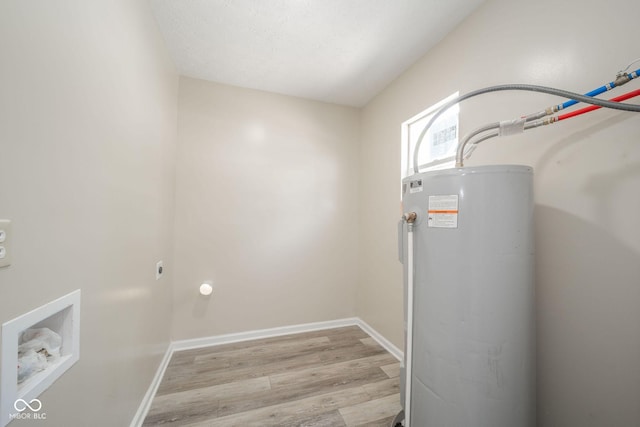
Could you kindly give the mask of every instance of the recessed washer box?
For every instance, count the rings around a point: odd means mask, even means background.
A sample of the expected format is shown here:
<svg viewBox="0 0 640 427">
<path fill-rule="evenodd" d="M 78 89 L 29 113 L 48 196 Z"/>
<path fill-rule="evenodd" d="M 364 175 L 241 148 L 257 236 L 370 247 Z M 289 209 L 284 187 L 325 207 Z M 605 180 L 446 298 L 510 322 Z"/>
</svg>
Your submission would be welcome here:
<svg viewBox="0 0 640 427">
<path fill-rule="evenodd" d="M 4 427 L 11 421 L 18 418 L 24 411 L 28 412 L 33 409 L 25 408 L 24 402 L 30 403 L 32 407 L 37 407 L 37 411 L 33 410 L 35 416 L 39 413 L 46 413 L 46 402 L 31 403 L 58 378 L 75 363 L 79 360 L 80 302 L 81 293 L 79 289 L 7 322 L 2 325 L 2 354 L 0 404 L 0 426 Z M 62 339 L 59 357 L 43 370 L 26 379 L 22 383 L 18 383 L 18 349 L 23 332 L 28 329 L 48 328 L 59 335 Z"/>
</svg>

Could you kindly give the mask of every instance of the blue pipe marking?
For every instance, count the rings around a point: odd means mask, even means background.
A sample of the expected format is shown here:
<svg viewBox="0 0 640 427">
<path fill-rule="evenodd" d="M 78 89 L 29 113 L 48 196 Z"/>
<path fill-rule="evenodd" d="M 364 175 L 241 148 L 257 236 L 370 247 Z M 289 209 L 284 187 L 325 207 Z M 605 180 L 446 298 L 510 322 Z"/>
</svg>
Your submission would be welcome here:
<svg viewBox="0 0 640 427">
<path fill-rule="evenodd" d="M 606 85 L 600 87 L 589 92 L 584 95 L 592 97 L 603 93 L 616 87 L 615 82 L 611 82 Z M 578 103 L 578 101 L 574 100 L 569 100 L 556 106 L 558 110 L 570 107 Z M 637 78 L 640 73 L 640 69 L 632 72 L 627 75 L 631 80 Z"/>
</svg>

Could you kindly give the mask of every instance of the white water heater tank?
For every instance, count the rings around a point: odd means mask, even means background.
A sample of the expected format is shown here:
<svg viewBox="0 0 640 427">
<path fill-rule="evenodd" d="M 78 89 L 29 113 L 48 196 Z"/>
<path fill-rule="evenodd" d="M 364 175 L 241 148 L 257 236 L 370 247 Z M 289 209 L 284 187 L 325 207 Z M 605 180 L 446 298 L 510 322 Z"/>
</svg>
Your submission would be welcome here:
<svg viewBox="0 0 640 427">
<path fill-rule="evenodd" d="M 535 427 L 535 351 L 533 210 L 532 168 L 524 166 L 483 166 L 451 169 L 416 174 L 403 180 L 403 212 L 417 212 L 417 219 L 413 227 L 414 255 L 414 277 L 412 317 L 404 322 L 412 322 L 412 345 L 410 377 L 410 427 Z M 402 254 L 407 282 L 407 223 L 403 225 Z"/>
</svg>

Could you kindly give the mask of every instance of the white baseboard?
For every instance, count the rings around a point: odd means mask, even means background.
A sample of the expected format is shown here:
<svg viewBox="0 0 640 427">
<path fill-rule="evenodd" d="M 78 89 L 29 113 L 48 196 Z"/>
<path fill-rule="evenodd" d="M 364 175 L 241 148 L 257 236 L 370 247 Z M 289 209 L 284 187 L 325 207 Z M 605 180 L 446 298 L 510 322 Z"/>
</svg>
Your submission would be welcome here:
<svg viewBox="0 0 640 427">
<path fill-rule="evenodd" d="M 129 427 L 141 427 L 149 410 L 153 399 L 156 393 L 170 360 L 174 350 L 173 349 L 172 343 L 170 343 L 152 380 L 151 384 L 144 397 Z"/>
<path fill-rule="evenodd" d="M 192 339 L 173 341 L 173 347 L 174 351 L 178 351 L 239 342 L 279 336 L 334 328 L 347 326 L 358 325 L 359 319 L 357 318 L 342 319 L 320 322 L 280 327 L 214 336 Z"/>
<path fill-rule="evenodd" d="M 377 341 L 382 347 L 399 360 L 403 358 L 403 354 L 399 349 L 360 318 L 355 317 L 321 322 L 303 324 L 251 331 L 200 338 L 175 341 L 170 343 L 150 386 L 132 422 L 130 427 L 140 427 L 143 423 L 173 353 L 177 351 L 206 347 L 252 340 L 279 336 L 355 325 L 359 327 Z"/>
<path fill-rule="evenodd" d="M 386 350 L 400 361 L 403 359 L 403 352 L 397 347 L 388 340 L 360 318 L 357 318 L 358 322 L 357 325 L 373 338 Z"/>
</svg>

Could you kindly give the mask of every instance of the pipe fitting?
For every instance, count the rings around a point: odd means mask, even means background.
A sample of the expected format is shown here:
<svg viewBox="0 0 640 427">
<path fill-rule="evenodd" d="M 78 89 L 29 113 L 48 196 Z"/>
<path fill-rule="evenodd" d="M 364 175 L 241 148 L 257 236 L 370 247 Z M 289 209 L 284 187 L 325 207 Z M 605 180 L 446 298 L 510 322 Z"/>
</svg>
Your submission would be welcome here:
<svg viewBox="0 0 640 427">
<path fill-rule="evenodd" d="M 405 213 L 403 216 L 405 221 L 409 224 L 414 224 L 417 218 L 417 214 L 414 212 L 408 212 L 410 213 Z"/>
<path fill-rule="evenodd" d="M 625 84 L 631 80 L 631 78 L 627 73 L 620 71 L 616 76 L 616 78 L 614 82 L 615 86 L 620 86 Z"/>
</svg>

